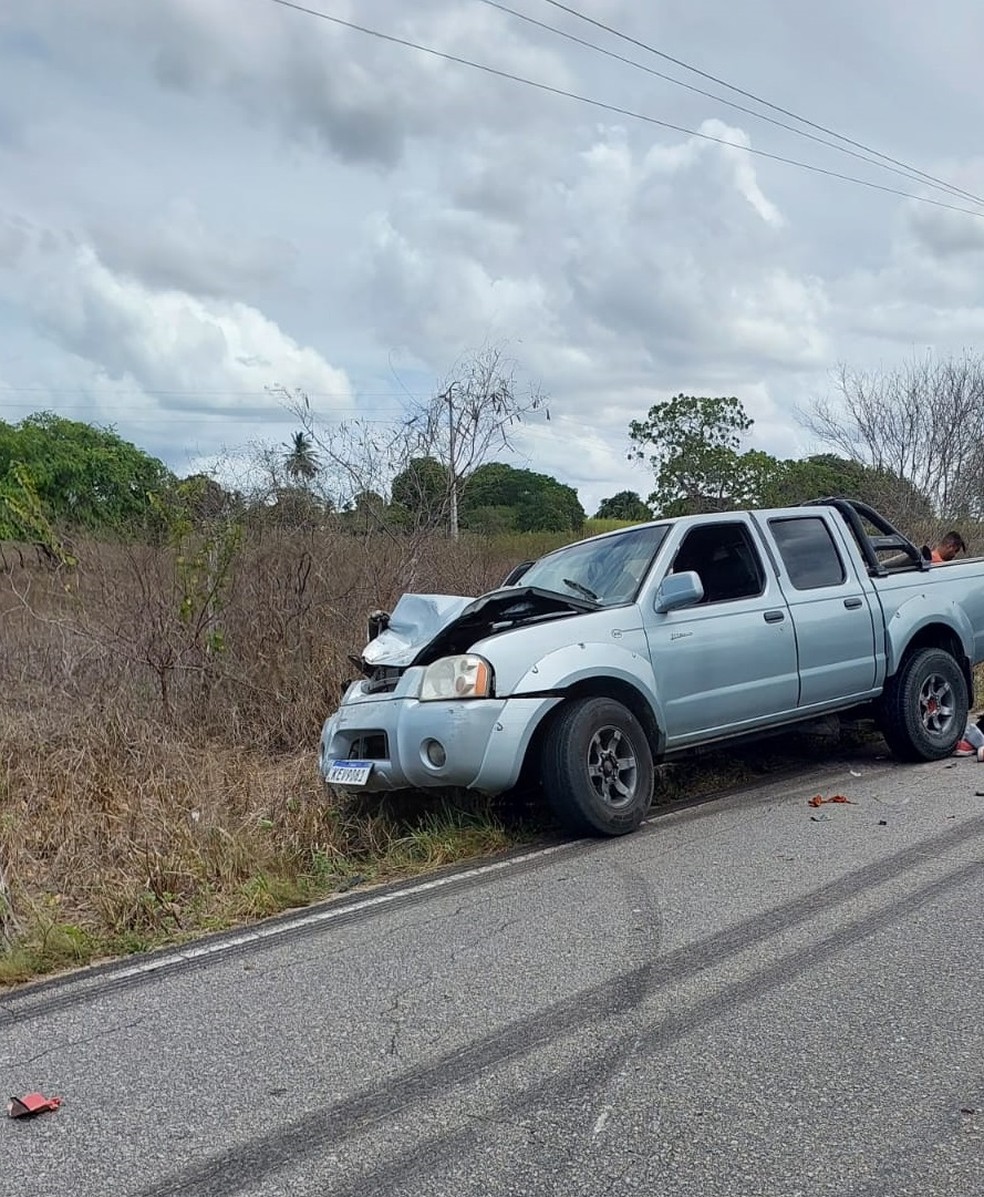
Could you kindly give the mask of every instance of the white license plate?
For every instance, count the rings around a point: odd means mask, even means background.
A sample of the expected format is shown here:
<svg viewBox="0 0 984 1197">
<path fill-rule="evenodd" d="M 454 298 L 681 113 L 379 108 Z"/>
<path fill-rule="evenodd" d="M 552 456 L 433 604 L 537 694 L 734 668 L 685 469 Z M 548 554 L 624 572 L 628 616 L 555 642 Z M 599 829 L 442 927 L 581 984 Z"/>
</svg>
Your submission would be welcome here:
<svg viewBox="0 0 984 1197">
<path fill-rule="evenodd" d="M 361 786 L 366 784 L 373 767 L 373 762 L 357 760 L 333 760 L 330 764 L 326 780 L 331 784 L 346 786 Z"/>
</svg>

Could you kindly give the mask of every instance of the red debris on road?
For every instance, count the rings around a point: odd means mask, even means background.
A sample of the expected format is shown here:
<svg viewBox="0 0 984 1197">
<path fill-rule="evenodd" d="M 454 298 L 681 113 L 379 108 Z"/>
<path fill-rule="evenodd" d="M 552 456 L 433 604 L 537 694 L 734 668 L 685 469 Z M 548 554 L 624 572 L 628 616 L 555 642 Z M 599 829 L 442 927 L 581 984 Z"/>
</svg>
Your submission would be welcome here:
<svg viewBox="0 0 984 1197">
<path fill-rule="evenodd" d="M 12 1118 L 31 1116 L 44 1112 L 56 1111 L 62 1103 L 61 1097 L 55 1096 L 48 1098 L 40 1093 L 30 1093 L 20 1097 L 10 1097 L 8 1105 L 8 1116 Z"/>
</svg>

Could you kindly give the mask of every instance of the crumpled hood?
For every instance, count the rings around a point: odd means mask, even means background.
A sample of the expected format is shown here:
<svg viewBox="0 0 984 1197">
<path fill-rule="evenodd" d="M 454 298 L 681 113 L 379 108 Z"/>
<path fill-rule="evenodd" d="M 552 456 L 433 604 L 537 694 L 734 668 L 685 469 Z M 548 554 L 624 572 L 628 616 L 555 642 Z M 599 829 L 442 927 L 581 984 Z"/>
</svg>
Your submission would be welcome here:
<svg viewBox="0 0 984 1197">
<path fill-rule="evenodd" d="M 477 599 L 458 596 L 404 594 L 390 613 L 387 628 L 363 649 L 363 661 L 369 666 L 405 667 L 411 664 L 426 664 L 442 655 L 466 651 L 476 641 L 523 624 L 598 611 L 596 602 L 537 588 L 516 585 L 499 589 Z"/>
<path fill-rule="evenodd" d="M 362 653 L 363 659 L 368 665 L 407 666 L 421 650 L 444 628 L 455 621 L 465 608 L 475 600 L 469 597 L 434 594 L 403 594 L 390 614 L 388 624 L 378 637 L 368 643 Z"/>
</svg>

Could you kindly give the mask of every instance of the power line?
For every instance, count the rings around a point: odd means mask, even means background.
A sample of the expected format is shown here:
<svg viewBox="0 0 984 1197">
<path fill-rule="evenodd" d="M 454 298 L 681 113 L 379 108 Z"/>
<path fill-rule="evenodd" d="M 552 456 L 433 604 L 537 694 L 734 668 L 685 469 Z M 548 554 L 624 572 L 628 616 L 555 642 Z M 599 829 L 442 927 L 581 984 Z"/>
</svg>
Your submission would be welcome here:
<svg viewBox="0 0 984 1197">
<path fill-rule="evenodd" d="M 67 413 L 89 413 L 97 418 L 105 413 L 123 413 L 121 418 L 126 422 L 141 422 L 157 420 L 163 417 L 173 418 L 179 415 L 186 415 L 189 421 L 206 419 L 210 417 L 227 418 L 238 413 L 216 409 L 201 410 L 168 408 L 160 409 L 137 408 L 132 404 L 106 404 L 95 398 L 89 404 L 71 404 L 57 403 L 50 406 L 25 403 L 0 404 L 0 420 L 5 413 L 23 412 L 28 415 L 39 414 L 48 411 L 55 415 Z M 375 413 L 383 409 L 337 409 L 313 408 L 312 415 L 316 417 L 331 416 L 335 422 L 349 421 L 377 425 L 389 425 L 403 418 L 403 414 L 395 409 L 388 418 L 379 418 Z M 257 418 L 277 418 L 286 421 L 290 420 L 291 412 L 287 409 L 268 408 L 264 409 L 254 409 L 249 413 Z M 367 418 L 364 413 L 372 412 L 372 418 Z"/>
<path fill-rule="evenodd" d="M 835 131 L 737 86 L 658 49 L 574 8 L 559 0 L 543 0 L 548 4 L 575 17 L 679 67 L 818 131 L 829 135 L 855 148 L 917 175 L 925 181 L 942 187 L 977 203 L 984 203 L 980 198 L 951 185 L 940 179 Z"/>
<path fill-rule="evenodd" d="M 92 411 L 119 412 L 131 414 L 136 418 L 155 418 L 162 415 L 174 416 L 184 414 L 191 418 L 215 416 L 224 417 L 237 415 L 250 416 L 282 416 L 286 418 L 291 414 L 289 408 L 263 407 L 248 408 L 245 412 L 241 409 L 208 408 L 204 409 L 165 407 L 140 407 L 130 403 L 106 403 L 94 395 L 89 403 L 68 403 L 56 402 L 51 405 L 59 411 Z M 312 407 L 313 416 L 329 416 L 343 418 L 361 418 L 365 415 L 377 416 L 387 410 L 375 408 L 359 408 L 347 409 Z M 3 412 L 24 411 L 34 414 L 48 410 L 48 405 L 21 401 L 10 403 L 0 403 L 0 417 Z M 396 408 L 387 413 L 390 418 L 402 418 L 403 413 Z M 386 418 L 374 422 L 387 422 Z"/>
<path fill-rule="evenodd" d="M 250 397 L 269 396 L 269 392 L 262 388 L 235 390 L 210 390 L 195 388 L 172 389 L 132 388 L 115 388 L 111 389 L 114 396 L 127 394 L 156 396 L 241 397 Z M 20 387 L 0 384 L 0 393 L 79 394 L 89 393 L 83 388 L 77 387 L 68 389 L 39 386 Z M 405 398 L 408 393 L 404 390 L 392 391 L 356 391 L 351 397 L 388 398 Z M 302 392 L 311 397 L 349 398 L 350 392 L 332 391 L 317 391 L 301 388 Z"/>
<path fill-rule="evenodd" d="M 889 164 L 891 160 L 879 161 L 884 155 L 872 156 L 800 128 L 662 72 L 554 25 L 539 20 L 496 0 L 479 0 L 484 4 L 540 29 L 544 30 L 657 78 L 806 139 L 915 182 L 928 183 L 936 189 L 984 206 L 984 199 L 944 181 L 936 180 L 913 167 Z"/>
<path fill-rule="evenodd" d="M 243 405 L 228 408 L 211 407 L 204 410 L 188 406 L 137 407 L 133 402 L 116 402 L 117 397 L 124 394 L 149 398 L 207 398 L 227 395 L 260 399 L 266 394 L 261 391 L 208 392 L 193 391 L 146 391 L 138 389 L 111 392 L 107 402 L 98 391 L 79 388 L 8 387 L 0 386 L 0 413 L 14 411 L 39 412 L 49 401 L 60 411 L 100 411 L 129 413 L 138 418 L 151 418 L 165 411 L 172 414 L 184 412 L 190 416 L 227 415 L 243 411 Z M 361 406 L 357 397 L 351 406 L 312 404 L 312 412 L 317 415 L 362 419 L 366 416 L 401 417 L 400 405 L 380 406 Z M 276 402 L 245 405 L 246 412 L 256 414 L 290 414 L 286 406 Z M 89 400 L 85 402 L 63 403 L 64 397 Z M 8 396 L 35 395 L 36 399 L 8 398 Z M 393 396 L 406 400 L 404 392 L 394 392 Z M 388 420 L 374 420 L 369 422 L 384 423 Z M 317 393 L 307 392 L 312 398 Z"/>
<path fill-rule="evenodd" d="M 741 145 L 729 140 L 704 133 L 522 76 L 355 23 L 305 6 L 290 0 L 269 0 L 269 2 L 387 42 L 417 51 L 500 78 L 521 84 L 546 93 L 576 101 L 598 109 L 688 136 L 835 179 L 940 208 L 962 213 L 979 219 L 984 218 L 984 213 L 902 190 L 760 149 Z"/>
</svg>

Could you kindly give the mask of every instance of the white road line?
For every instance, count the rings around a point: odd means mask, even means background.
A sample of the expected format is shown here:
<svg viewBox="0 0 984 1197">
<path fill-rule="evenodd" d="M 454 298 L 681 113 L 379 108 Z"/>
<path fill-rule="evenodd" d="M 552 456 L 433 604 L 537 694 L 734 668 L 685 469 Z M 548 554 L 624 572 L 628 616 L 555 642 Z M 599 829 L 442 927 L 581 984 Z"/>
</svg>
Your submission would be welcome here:
<svg viewBox="0 0 984 1197">
<path fill-rule="evenodd" d="M 324 924 L 356 912 L 398 902 L 409 896 L 437 890 L 498 871 L 504 871 L 533 860 L 544 858 L 570 847 L 578 841 L 568 841 L 410 886 L 365 898 L 357 902 L 310 911 L 292 920 L 271 925 L 261 925 L 230 938 L 224 938 L 216 942 L 206 942 L 100 976 L 97 981 L 115 981 L 163 971 L 189 961 L 219 956 L 234 949 L 272 939 L 302 928 Z M 78 978 L 80 984 L 87 979 L 81 973 Z"/>
</svg>

